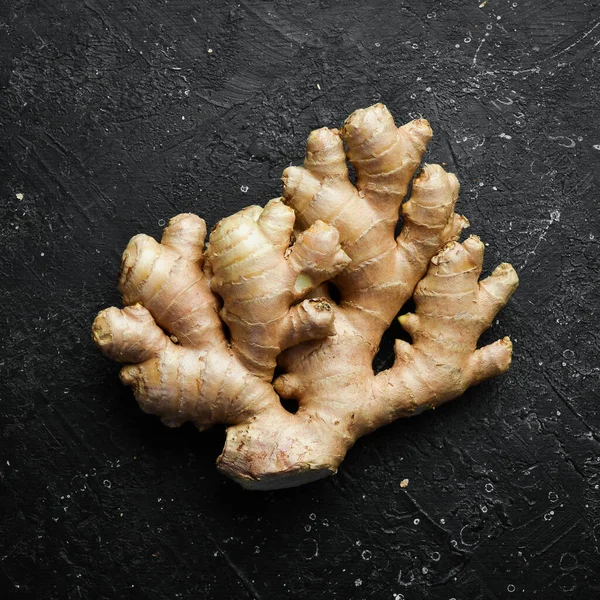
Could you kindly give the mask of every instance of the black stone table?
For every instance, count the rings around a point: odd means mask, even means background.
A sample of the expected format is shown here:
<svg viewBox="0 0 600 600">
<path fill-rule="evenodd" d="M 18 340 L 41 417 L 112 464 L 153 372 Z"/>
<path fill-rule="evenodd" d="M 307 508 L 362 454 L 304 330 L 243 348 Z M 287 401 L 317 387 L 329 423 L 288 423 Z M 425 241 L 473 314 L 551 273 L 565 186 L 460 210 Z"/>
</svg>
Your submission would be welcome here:
<svg viewBox="0 0 600 600">
<path fill-rule="evenodd" d="M 600 167 L 600 6 L 596 0 L 370 1 L 3 0 L 0 6 L 0 324 L 0 597 L 11 599 L 148 599 L 249 598 L 434 600 L 600 598 L 599 198 L 596 178 Z M 335 477 L 299 488 L 269 493 L 250 493 L 219 475 L 213 465 L 223 442 L 223 431 L 170 430 L 139 410 L 130 391 L 118 382 L 118 366 L 102 357 L 90 341 L 90 325 L 97 310 L 119 302 L 116 279 L 121 253 L 132 234 L 158 234 L 171 215 L 190 210 L 211 224 L 246 205 L 279 195 L 281 169 L 301 161 L 307 132 L 319 126 L 339 126 L 350 111 L 383 101 L 400 122 L 423 115 L 436 130 L 426 160 L 445 163 L 463 182 L 459 208 L 487 244 L 486 271 L 505 259 L 518 269 L 522 285 L 483 341 L 510 334 L 516 347 L 510 373 L 478 387 L 439 410 L 393 424 L 358 442 Z M 390 365 L 392 331 L 381 347 L 377 367 Z"/>
</svg>

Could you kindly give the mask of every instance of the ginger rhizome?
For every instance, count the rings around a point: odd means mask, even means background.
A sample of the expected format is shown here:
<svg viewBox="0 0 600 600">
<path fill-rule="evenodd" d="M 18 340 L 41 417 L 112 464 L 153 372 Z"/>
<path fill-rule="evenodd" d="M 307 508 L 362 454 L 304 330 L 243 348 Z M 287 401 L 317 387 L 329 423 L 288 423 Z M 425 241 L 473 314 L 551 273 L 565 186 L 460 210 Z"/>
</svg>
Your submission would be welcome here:
<svg viewBox="0 0 600 600">
<path fill-rule="evenodd" d="M 191 213 L 172 218 L 159 243 L 144 234 L 133 237 L 124 253 L 119 282 L 125 309 L 110 308 L 99 313 L 93 325 L 93 338 L 105 355 L 124 363 L 120 379 L 132 388 L 140 407 L 173 427 L 191 420 L 201 431 L 217 423 L 227 426 L 226 443 L 217 468 L 247 488 L 272 489 L 297 485 L 333 474 L 357 438 L 401 417 L 408 417 L 460 396 L 468 387 L 505 372 L 510 366 L 512 347 L 508 337 L 477 350 L 477 342 L 519 283 L 513 267 L 505 263 L 480 282 L 484 246 L 476 236 L 457 242 L 468 221 L 454 212 L 459 190 L 457 178 L 437 165 L 425 165 L 413 183 L 409 200 L 403 202 L 432 133 L 427 120 L 419 119 L 397 128 L 387 108 L 380 104 L 353 112 L 341 130 L 322 128 L 309 134 L 304 167 L 289 167 L 283 173 L 283 197 L 271 200 L 265 207 L 251 206 L 217 223 L 205 247 L 206 223 Z M 398 318 L 413 342 L 396 341 L 394 366 L 375 375 L 371 366 L 384 333 L 410 296 L 415 299 L 416 311 Z M 299 409 L 290 413 L 281 402 L 294 399 Z M 349 179 L 348 160 L 356 172 L 356 185 Z M 404 218 L 400 235 L 394 236 L 400 212 Z M 330 283 L 340 292 L 336 302 L 330 295 Z"/>
</svg>

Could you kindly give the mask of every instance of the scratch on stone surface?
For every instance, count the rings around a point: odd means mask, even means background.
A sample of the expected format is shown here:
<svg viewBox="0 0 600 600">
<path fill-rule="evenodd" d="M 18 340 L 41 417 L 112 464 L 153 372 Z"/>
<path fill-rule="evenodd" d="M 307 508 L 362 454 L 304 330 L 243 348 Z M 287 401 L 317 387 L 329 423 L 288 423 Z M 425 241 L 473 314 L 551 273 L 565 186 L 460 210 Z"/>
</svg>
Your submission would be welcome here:
<svg viewBox="0 0 600 600">
<path fill-rule="evenodd" d="M 542 555 L 550 550 L 558 542 L 565 537 L 579 525 L 581 521 L 580 519 L 576 519 L 571 526 L 559 533 L 559 535 L 553 539 L 544 546 L 538 551 L 530 553 L 532 557 L 537 557 Z M 574 515 L 569 515 L 569 519 Z"/>
<path fill-rule="evenodd" d="M 436 585 L 442 585 L 446 584 L 457 577 L 467 566 L 469 563 L 469 557 L 470 553 L 464 550 L 464 555 L 465 555 L 461 563 L 451 568 L 441 579 Z M 463 551 L 456 548 L 455 547 L 454 551 L 463 552 Z"/>
<path fill-rule="evenodd" d="M 555 223 L 560 222 L 560 210 L 555 210 L 550 213 L 550 218 L 547 222 L 540 235 L 533 249 L 528 252 L 522 265 L 520 265 L 520 269 L 525 269 L 531 256 L 535 255 L 537 250 L 540 245 L 546 238 L 546 236 L 551 226 Z"/>
<path fill-rule="evenodd" d="M 550 550 L 559 541 L 569 535 L 582 521 L 582 516 L 573 510 L 569 511 L 565 510 L 563 514 L 554 521 L 546 521 L 543 517 L 547 514 L 546 510 L 531 520 L 519 526 L 518 529 L 528 533 L 521 541 L 524 543 L 519 544 L 518 548 L 522 550 L 528 550 L 532 558 L 537 558 Z"/>
<path fill-rule="evenodd" d="M 552 389 L 563 403 L 568 409 L 594 436 L 597 441 L 600 441 L 600 433 L 591 426 L 578 412 L 572 405 L 570 401 L 556 386 L 544 369 L 543 373 L 544 377 Z"/>
<path fill-rule="evenodd" d="M 185 136 L 175 142 L 161 151 L 165 152 L 168 152 L 174 149 L 191 141 L 197 136 L 194 132 L 193 134 Z"/>
<path fill-rule="evenodd" d="M 575 46 L 577 45 L 589 36 L 600 24 L 600 19 L 587 31 L 583 35 L 570 45 L 566 48 L 551 56 L 550 58 L 553 59 L 567 52 Z"/>
<path fill-rule="evenodd" d="M 210 95 L 197 90 L 196 95 L 204 100 L 208 103 L 217 108 L 223 108 L 228 110 L 232 108 L 234 104 L 227 101 L 220 101 L 222 100 L 212 98 Z"/>
<path fill-rule="evenodd" d="M 560 449 L 559 453 L 563 459 L 570 465 L 575 473 L 585 482 L 587 482 L 588 478 L 576 461 L 571 458 L 568 453 L 565 449 L 563 442 L 558 434 L 553 431 L 549 431 L 550 435 L 555 439 L 559 449 Z"/>
<path fill-rule="evenodd" d="M 238 567 L 224 550 L 213 540 L 214 543 L 222 557 L 223 557 L 230 568 L 235 574 L 241 582 L 248 592 L 252 598 L 256 600 L 260 600 L 260 596 L 258 592 L 252 583 L 239 567 Z"/>
<path fill-rule="evenodd" d="M 447 136 L 446 140 L 455 168 L 460 164 L 455 152 L 454 147 L 450 138 L 450 136 Z"/>
<path fill-rule="evenodd" d="M 422 515 L 437 529 L 443 532 L 448 535 L 451 533 L 443 527 L 434 519 L 430 515 L 420 504 L 413 496 L 411 493 L 405 490 L 405 494 L 413 505 L 413 506 L 417 508 L 418 512 Z"/>
<path fill-rule="evenodd" d="M 43 421 L 42 420 L 42 425 L 54 441 L 58 447 L 63 447 L 63 445 L 56 437 L 47 426 L 45 422 Z"/>
<path fill-rule="evenodd" d="M 485 42 L 485 38 L 482 38 L 477 48 L 472 61 L 473 66 L 475 66 L 477 63 L 477 58 L 480 51 L 484 42 Z"/>
</svg>

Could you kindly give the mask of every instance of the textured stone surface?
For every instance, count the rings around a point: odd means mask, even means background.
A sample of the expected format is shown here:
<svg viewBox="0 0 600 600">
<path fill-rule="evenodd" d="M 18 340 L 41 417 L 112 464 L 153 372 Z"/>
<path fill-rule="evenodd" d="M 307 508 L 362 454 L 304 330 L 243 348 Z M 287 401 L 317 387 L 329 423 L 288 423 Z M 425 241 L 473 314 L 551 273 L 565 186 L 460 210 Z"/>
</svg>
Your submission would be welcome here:
<svg viewBox="0 0 600 600">
<path fill-rule="evenodd" d="M 5 598 L 389 598 L 393 600 L 600 597 L 600 463 L 598 279 L 600 227 L 598 213 L 600 8 L 597 1 L 490 0 L 486 1 L 214 2 L 126 0 L 4 0 L 0 6 L 0 286 L 2 341 L 0 360 L 0 590 Z M 521 286 L 484 342 L 510 333 L 515 344 L 515 360 L 509 375 L 480 386 L 440 410 L 396 423 L 358 442 L 336 477 L 300 488 L 264 494 L 246 492 L 218 474 L 213 465 L 222 445 L 221 431 L 200 434 L 190 427 L 170 431 L 139 411 L 129 390 L 118 384 L 118 366 L 103 358 L 90 342 L 90 324 L 98 309 L 119 302 L 115 284 L 121 251 L 135 232 L 157 233 L 176 212 L 196 211 L 210 224 L 250 203 L 262 203 L 279 194 L 281 169 L 301 160 L 307 133 L 315 127 L 340 125 L 350 111 L 382 100 L 400 122 L 422 114 L 436 131 L 426 160 L 445 163 L 463 182 L 459 208 L 487 244 L 487 268 L 507 259 L 519 271 Z M 391 335 L 380 353 L 379 367 L 391 362 Z"/>
</svg>

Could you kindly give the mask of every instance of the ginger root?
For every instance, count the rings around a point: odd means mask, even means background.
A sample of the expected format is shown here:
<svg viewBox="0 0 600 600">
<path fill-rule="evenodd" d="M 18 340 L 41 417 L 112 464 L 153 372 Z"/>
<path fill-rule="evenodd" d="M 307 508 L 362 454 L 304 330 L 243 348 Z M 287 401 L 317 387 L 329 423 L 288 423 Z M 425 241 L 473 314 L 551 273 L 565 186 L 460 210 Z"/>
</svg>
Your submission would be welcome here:
<svg viewBox="0 0 600 600">
<path fill-rule="evenodd" d="M 356 439 L 398 418 L 411 416 L 459 396 L 469 387 L 508 370 L 513 349 L 508 337 L 477 350 L 477 340 L 516 288 L 519 279 L 511 265 L 503 264 L 480 283 L 484 245 L 473 235 L 461 244 L 457 240 L 468 221 L 454 212 L 459 189 L 457 178 L 437 165 L 425 165 L 414 182 L 409 200 L 402 204 L 432 133 L 427 120 L 419 119 L 397 128 L 387 108 L 379 104 L 352 113 L 341 130 L 323 128 L 310 133 L 303 167 L 288 167 L 283 173 L 284 197 L 271 200 L 265 207 L 251 206 L 217 223 L 204 250 L 205 221 L 189 213 L 172 218 L 159 243 L 146 235 L 135 235 L 124 252 L 119 284 L 125 307 L 102 310 L 93 323 L 93 339 L 106 356 L 124 363 L 120 379 L 132 388 L 142 410 L 159 416 L 166 425 L 178 426 L 189 420 L 201 430 L 220 423 L 228 427 L 224 450 L 218 460 L 218 469 L 247 488 L 272 489 L 298 485 L 333 474 Z M 417 310 L 399 317 L 413 344 L 397 340 L 393 367 L 376 375 L 371 366 L 384 332 L 413 293 Z M 281 399 L 295 399 L 299 408 L 294 414 L 285 409 Z M 339 290 L 339 302 L 332 300 L 328 281 Z M 349 180 L 348 159 L 356 172 L 356 186 Z M 401 234 L 395 237 L 400 208 L 404 219 Z"/>
</svg>

